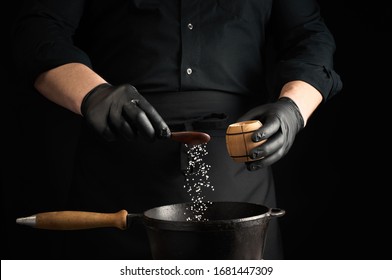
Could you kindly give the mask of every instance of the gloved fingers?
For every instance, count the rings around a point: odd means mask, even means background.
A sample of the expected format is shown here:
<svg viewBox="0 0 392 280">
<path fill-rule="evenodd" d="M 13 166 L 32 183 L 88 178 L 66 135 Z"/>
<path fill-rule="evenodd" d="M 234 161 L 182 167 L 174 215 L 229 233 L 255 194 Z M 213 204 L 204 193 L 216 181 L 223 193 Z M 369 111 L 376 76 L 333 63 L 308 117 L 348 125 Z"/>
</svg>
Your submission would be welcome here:
<svg viewBox="0 0 392 280">
<path fill-rule="evenodd" d="M 130 141 L 134 139 L 136 136 L 136 134 L 134 130 L 128 122 L 123 118 L 120 119 L 115 125 L 111 123 L 109 123 L 110 128 L 111 127 L 115 126 L 115 128 L 113 129 L 116 133 L 117 136 L 119 136 L 123 137 L 126 141 Z"/>
<path fill-rule="evenodd" d="M 280 119 L 276 116 L 270 116 L 266 117 L 261 127 L 252 134 L 252 141 L 257 142 L 264 140 L 269 138 L 280 130 L 281 124 Z"/>
<path fill-rule="evenodd" d="M 154 128 L 156 133 L 157 138 L 166 138 L 170 137 L 170 130 L 167 124 L 156 110 L 147 100 L 142 97 L 141 98 L 137 103 L 140 108 L 144 111 L 150 122 Z"/>
<path fill-rule="evenodd" d="M 130 141 L 136 138 L 136 134 L 134 130 L 130 125 L 129 123 L 124 120 L 121 123 L 120 132 L 122 136 L 123 136 L 125 140 Z"/>
<path fill-rule="evenodd" d="M 106 114 L 102 114 L 99 110 L 95 111 L 96 110 L 89 112 L 85 117 L 90 125 L 94 128 L 94 130 L 100 134 L 105 140 L 110 141 L 114 141 L 116 137 L 111 128 L 107 125 L 106 124 L 110 121 L 107 115 Z"/>
<path fill-rule="evenodd" d="M 280 160 L 283 156 L 283 149 L 280 149 L 279 151 L 269 156 L 256 161 L 248 162 L 246 162 L 246 166 L 249 171 L 254 171 L 264 168 L 273 164 Z"/>
<path fill-rule="evenodd" d="M 137 102 L 130 102 L 126 104 L 125 104 L 122 111 L 122 114 L 125 119 L 129 124 L 129 126 L 137 130 L 137 134 L 139 134 L 146 139 L 153 141 L 155 138 L 155 130 L 149 119 L 143 110 L 138 106 Z"/>
<path fill-rule="evenodd" d="M 273 155 L 279 151 L 284 145 L 284 135 L 280 132 L 275 134 L 262 144 L 254 148 L 250 151 L 250 157 L 255 160 L 258 159 L 267 158 Z"/>
<path fill-rule="evenodd" d="M 115 141 L 116 137 L 114 133 L 113 133 L 109 127 L 106 127 L 101 133 L 102 136 L 105 140 L 110 142 Z"/>
<path fill-rule="evenodd" d="M 126 139 L 126 140 L 130 140 L 134 138 L 135 134 L 132 128 L 126 121 L 123 117 L 122 114 L 122 107 L 120 103 L 114 103 L 110 108 L 109 114 L 108 125 L 110 128 L 112 132 L 113 138 L 115 137 L 113 136 L 120 136 Z"/>
</svg>

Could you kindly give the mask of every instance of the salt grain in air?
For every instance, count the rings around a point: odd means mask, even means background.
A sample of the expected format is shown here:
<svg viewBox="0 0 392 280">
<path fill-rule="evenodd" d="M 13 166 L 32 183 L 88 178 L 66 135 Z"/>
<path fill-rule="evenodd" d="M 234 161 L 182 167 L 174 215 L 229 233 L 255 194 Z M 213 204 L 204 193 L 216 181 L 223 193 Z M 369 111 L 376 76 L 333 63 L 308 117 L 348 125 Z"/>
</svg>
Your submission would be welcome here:
<svg viewBox="0 0 392 280">
<path fill-rule="evenodd" d="M 187 192 L 189 194 L 191 203 L 188 209 L 188 213 L 183 213 L 188 216 L 186 221 L 207 221 L 208 219 L 204 217 L 204 214 L 211 202 L 205 199 L 205 195 L 203 191 L 208 189 L 214 192 L 214 188 L 210 182 L 208 173 L 211 167 L 203 161 L 203 157 L 208 154 L 206 149 L 207 143 L 197 145 L 184 145 L 187 147 L 188 163 L 185 173 L 185 181 L 184 188 Z"/>
</svg>

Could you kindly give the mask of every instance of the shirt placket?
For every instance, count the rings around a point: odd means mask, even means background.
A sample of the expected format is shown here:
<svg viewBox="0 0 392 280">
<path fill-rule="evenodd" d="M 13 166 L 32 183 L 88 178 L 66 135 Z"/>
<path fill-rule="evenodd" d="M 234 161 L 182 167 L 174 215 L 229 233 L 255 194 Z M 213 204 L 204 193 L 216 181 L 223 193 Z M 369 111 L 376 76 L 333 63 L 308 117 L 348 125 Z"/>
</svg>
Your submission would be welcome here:
<svg viewBox="0 0 392 280">
<path fill-rule="evenodd" d="M 180 75 L 181 79 L 180 84 L 181 90 L 192 90 L 197 89 L 197 79 L 199 70 L 200 46 L 200 16 L 199 14 L 200 6 L 199 0 L 181 0 L 181 28 L 180 26 L 181 33 L 181 73 Z"/>
</svg>

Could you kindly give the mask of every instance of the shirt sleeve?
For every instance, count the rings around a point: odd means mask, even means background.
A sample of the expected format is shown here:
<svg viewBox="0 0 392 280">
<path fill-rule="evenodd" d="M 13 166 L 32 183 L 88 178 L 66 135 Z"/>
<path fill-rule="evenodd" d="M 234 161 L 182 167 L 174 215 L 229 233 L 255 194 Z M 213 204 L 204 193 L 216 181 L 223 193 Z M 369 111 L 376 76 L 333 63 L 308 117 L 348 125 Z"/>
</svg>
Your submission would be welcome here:
<svg viewBox="0 0 392 280">
<path fill-rule="evenodd" d="M 37 0 L 33 1 L 25 1 L 20 13 L 14 22 L 13 31 L 13 57 L 14 65 L 18 73 L 24 78 L 33 83 L 38 75 L 43 72 L 68 63 L 81 63 L 91 67 L 91 63 L 89 57 L 80 49 L 73 44 L 73 36 L 78 25 L 82 14 L 85 1 L 79 0 L 58 0 L 54 1 L 46 0 Z"/>
<path fill-rule="evenodd" d="M 334 69 L 333 58 L 336 48 L 335 41 L 331 33 L 320 14 L 320 9 L 318 3 L 314 0 L 275 0 L 273 10 L 273 23 L 274 43 L 277 51 L 276 82 L 275 81 L 276 88 L 281 89 L 284 84 L 290 81 L 297 80 L 301 80 L 307 82 L 319 90 L 323 97 L 324 102 L 329 99 L 340 91 L 342 87 L 342 83 L 340 77 Z"/>
</svg>

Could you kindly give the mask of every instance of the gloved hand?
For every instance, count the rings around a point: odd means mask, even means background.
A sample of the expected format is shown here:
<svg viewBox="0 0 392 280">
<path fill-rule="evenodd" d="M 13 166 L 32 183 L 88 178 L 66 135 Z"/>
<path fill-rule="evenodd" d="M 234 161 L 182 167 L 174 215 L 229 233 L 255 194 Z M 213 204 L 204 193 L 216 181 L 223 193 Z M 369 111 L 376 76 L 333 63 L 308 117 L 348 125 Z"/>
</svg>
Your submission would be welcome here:
<svg viewBox="0 0 392 280">
<path fill-rule="evenodd" d="M 298 132 L 304 127 L 304 121 L 297 105 L 289 97 L 281 97 L 278 101 L 256 107 L 249 111 L 240 118 L 239 121 L 258 119 L 262 122 L 263 126 L 252 134 L 252 141 L 257 142 L 267 139 L 267 141 L 253 149 L 250 154 L 251 158 L 257 160 L 249 162 L 246 162 L 247 169 L 253 171 L 271 165 L 281 159 L 290 149 Z"/>
<path fill-rule="evenodd" d="M 101 84 L 94 88 L 84 97 L 81 107 L 81 111 L 87 122 L 102 136 L 108 141 L 112 141 L 122 138 L 126 140 L 131 140 L 140 135 L 151 141 L 157 138 L 161 139 L 170 137 L 171 132 L 169 128 L 162 118 L 148 101 L 132 86 L 128 84 L 124 84 L 119 86 L 113 86 L 109 84 Z"/>
</svg>

